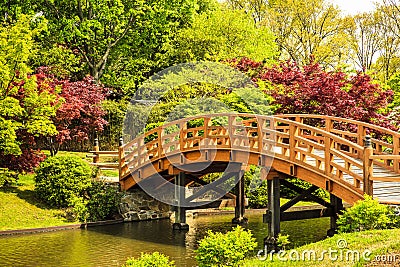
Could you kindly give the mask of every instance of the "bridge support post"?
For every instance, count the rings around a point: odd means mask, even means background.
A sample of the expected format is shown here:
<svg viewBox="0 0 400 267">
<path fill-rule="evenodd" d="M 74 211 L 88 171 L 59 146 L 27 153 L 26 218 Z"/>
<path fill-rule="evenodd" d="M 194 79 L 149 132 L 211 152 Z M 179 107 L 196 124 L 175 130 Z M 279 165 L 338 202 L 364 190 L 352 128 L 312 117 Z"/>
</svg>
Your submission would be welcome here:
<svg viewBox="0 0 400 267">
<path fill-rule="evenodd" d="M 239 180 L 235 187 L 236 202 L 235 209 L 235 216 L 233 220 L 232 219 L 232 223 L 237 224 L 244 224 L 248 222 L 248 219 L 244 217 L 245 209 L 245 188 L 244 173 L 242 170 L 238 175 Z"/>
<path fill-rule="evenodd" d="M 189 226 L 186 222 L 186 210 L 182 205 L 185 200 L 185 176 L 186 176 L 184 172 L 180 172 L 179 174 L 175 176 L 175 198 L 176 202 L 175 213 L 175 222 L 173 225 L 173 229 L 176 230 L 188 230 Z"/>
<path fill-rule="evenodd" d="M 330 194 L 330 203 L 332 207 L 333 211 L 332 215 L 330 218 L 330 228 L 327 233 L 327 235 L 331 237 L 336 233 L 337 233 L 337 224 L 336 222 L 338 218 L 338 216 L 343 210 L 344 209 L 342 199 L 332 194 Z"/>
<path fill-rule="evenodd" d="M 268 251 L 272 251 L 273 250 L 278 251 L 277 238 L 280 231 L 280 218 L 281 214 L 280 209 L 280 181 L 279 177 L 275 177 L 271 180 L 267 181 L 268 195 L 268 199 L 267 216 L 271 217 L 268 223 L 268 237 L 264 239 L 264 243 Z"/>
</svg>

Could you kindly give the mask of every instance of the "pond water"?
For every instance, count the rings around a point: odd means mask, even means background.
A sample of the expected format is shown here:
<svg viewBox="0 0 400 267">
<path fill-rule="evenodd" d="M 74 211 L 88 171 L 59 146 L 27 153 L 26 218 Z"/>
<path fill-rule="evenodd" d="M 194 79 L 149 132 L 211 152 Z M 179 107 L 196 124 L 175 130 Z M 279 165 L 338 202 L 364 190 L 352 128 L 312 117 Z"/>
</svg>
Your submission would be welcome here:
<svg viewBox="0 0 400 267">
<path fill-rule="evenodd" d="M 0 237 L 0 266 L 56 266 L 60 267 L 85 266 L 95 267 L 112 266 L 121 266 L 128 257 L 138 257 L 143 252 L 150 252 L 158 251 L 167 255 L 175 262 L 177 267 L 196 266 L 194 250 L 199 240 L 206 234 L 207 230 L 220 231 L 226 232 L 232 228 L 231 220 L 233 215 L 212 215 L 187 218 L 191 229 L 187 232 L 172 231 L 172 222 L 168 220 L 136 222 L 104 226 L 92 227 L 85 230 L 78 229 L 44 233 Z M 321 218 L 301 221 L 283 222 L 281 227 L 283 234 L 288 234 L 293 247 L 324 239 L 329 228 L 329 218 Z M 262 213 L 248 213 L 249 222 L 246 228 L 251 229 L 261 249 L 263 245 L 263 239 L 267 234 L 267 225 L 262 222 Z"/>
</svg>

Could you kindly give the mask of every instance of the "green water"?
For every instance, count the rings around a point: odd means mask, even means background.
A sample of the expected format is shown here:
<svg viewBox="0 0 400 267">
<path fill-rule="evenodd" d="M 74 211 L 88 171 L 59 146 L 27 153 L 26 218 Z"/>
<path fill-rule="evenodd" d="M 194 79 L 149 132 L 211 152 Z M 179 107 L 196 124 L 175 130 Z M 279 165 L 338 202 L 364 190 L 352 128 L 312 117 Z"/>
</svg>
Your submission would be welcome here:
<svg viewBox="0 0 400 267">
<path fill-rule="evenodd" d="M 232 228 L 231 220 L 233 215 L 214 215 L 210 216 L 200 216 L 196 218 L 187 218 L 191 229 L 187 232 L 177 232 L 172 230 L 172 222 L 168 220 L 128 223 L 90 228 L 86 230 L 71 230 L 15 236 L 0 237 L 0 266 L 59 266 L 89 266 L 93 267 L 114 266 L 121 266 L 128 257 L 137 257 L 142 252 L 149 252 L 158 251 L 167 255 L 175 262 L 178 267 L 191 266 L 197 266 L 194 257 L 194 250 L 198 241 L 206 234 L 207 230 L 220 231 L 226 231 Z M 303 244 L 317 241 L 324 238 L 329 227 L 329 218 L 323 218 L 301 221 L 283 222 L 281 227 L 284 234 L 289 234 L 293 246 L 298 246 Z M 262 213 L 247 214 L 249 221 L 247 228 L 251 229 L 261 248 L 263 239 L 267 234 L 267 225 L 262 222 Z"/>
</svg>

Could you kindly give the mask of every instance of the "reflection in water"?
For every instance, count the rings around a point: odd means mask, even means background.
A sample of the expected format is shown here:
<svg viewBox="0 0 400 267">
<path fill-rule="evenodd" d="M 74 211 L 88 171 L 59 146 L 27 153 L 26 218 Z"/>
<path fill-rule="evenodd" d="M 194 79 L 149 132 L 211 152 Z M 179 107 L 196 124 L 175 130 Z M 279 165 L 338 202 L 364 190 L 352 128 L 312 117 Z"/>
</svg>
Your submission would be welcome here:
<svg viewBox="0 0 400 267">
<path fill-rule="evenodd" d="M 88 230 L 68 230 L 55 232 L 16 236 L 0 237 L 0 266 L 94 266 L 121 266 L 128 257 L 139 257 L 141 252 L 150 253 L 154 251 L 158 251 L 167 255 L 174 261 L 178 267 L 195 266 L 194 251 L 197 243 L 209 230 L 226 232 L 232 228 L 231 220 L 233 215 L 213 215 L 187 219 L 191 229 L 187 232 L 172 231 L 172 222 L 168 220 L 129 223 L 89 228 Z M 329 226 L 329 218 L 288 222 L 282 222 L 282 233 L 290 235 L 291 243 L 295 246 L 323 239 Z M 262 222 L 262 213 L 248 214 L 249 222 L 247 228 L 251 229 L 261 248 L 263 239 L 267 234 L 267 225 Z"/>
</svg>

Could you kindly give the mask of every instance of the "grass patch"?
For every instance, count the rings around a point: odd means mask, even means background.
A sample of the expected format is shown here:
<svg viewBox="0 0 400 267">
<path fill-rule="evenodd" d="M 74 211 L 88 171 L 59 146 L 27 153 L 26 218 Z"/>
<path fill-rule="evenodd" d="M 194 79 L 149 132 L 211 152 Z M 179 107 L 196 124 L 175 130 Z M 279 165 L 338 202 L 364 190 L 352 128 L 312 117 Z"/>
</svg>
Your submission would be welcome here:
<svg viewBox="0 0 400 267">
<path fill-rule="evenodd" d="M 35 197 L 34 188 L 34 174 L 29 174 L 27 175 L 20 175 L 18 182 L 18 187 L 0 188 L 0 230 L 8 230 L 23 229 L 56 226 L 71 224 L 77 222 L 69 222 L 65 217 L 65 210 L 50 208 Z"/>
<path fill-rule="evenodd" d="M 295 207 L 304 206 L 311 206 L 318 205 L 318 203 L 313 202 L 301 201 L 299 202 L 294 205 Z M 290 199 L 282 198 L 280 200 L 280 204 L 281 206 L 285 204 L 290 201 Z"/>
<path fill-rule="evenodd" d="M 264 261 L 255 258 L 246 260 L 242 267 L 273 266 L 355 266 L 397 266 L 396 263 L 398 264 L 400 259 L 399 257 L 397 262 L 392 262 L 393 265 L 383 265 L 374 259 L 379 255 L 400 255 L 400 229 L 394 229 L 392 230 L 377 230 L 361 232 L 341 234 L 338 234 L 331 238 L 318 242 L 299 247 L 295 249 L 300 255 L 304 251 L 315 251 L 317 260 L 324 251 L 337 250 L 338 260 L 334 261 L 330 260 L 329 254 L 325 254 L 322 261 L 314 260 L 310 261 L 306 259 L 305 261 L 301 260 L 297 261 L 279 261 L 276 255 L 272 262 L 269 257 Z M 351 261 L 358 258 L 350 256 L 348 262 L 345 255 L 349 251 L 358 251 L 361 255 L 359 260 Z M 369 256 L 370 260 L 363 260 L 362 254 L 367 249 L 373 253 Z M 344 239 L 348 245 L 344 248 L 339 250 L 338 243 L 343 244 Z M 290 252 L 295 250 L 288 250 L 285 257 L 289 259 Z M 340 257 L 340 251 L 343 251 L 343 258 Z M 296 255 L 293 251 L 291 255 Z"/>
<path fill-rule="evenodd" d="M 111 177 L 119 177 L 119 171 L 117 170 L 107 170 L 109 169 L 105 170 L 104 169 L 100 170 L 100 176 Z"/>
<path fill-rule="evenodd" d="M 90 162 L 91 162 L 91 158 L 87 157 L 90 153 L 86 152 L 78 152 L 64 151 L 60 151 L 55 155 L 58 156 L 69 156 L 74 155 L 79 157 Z M 46 150 L 42 150 L 43 152 L 46 156 L 50 156 L 50 151 Z"/>
</svg>

